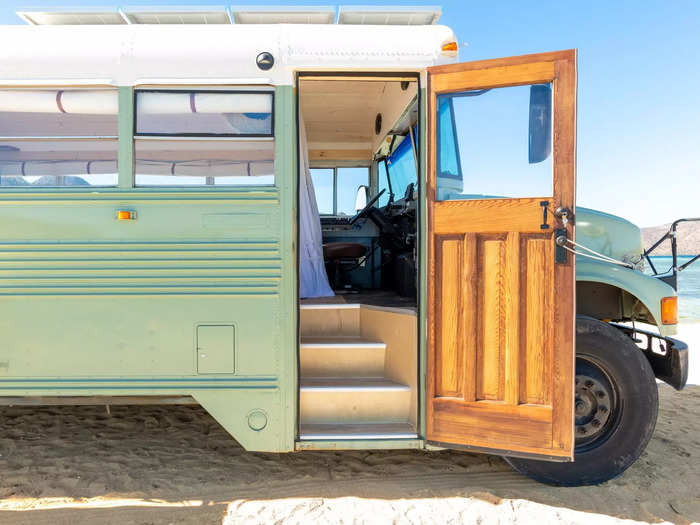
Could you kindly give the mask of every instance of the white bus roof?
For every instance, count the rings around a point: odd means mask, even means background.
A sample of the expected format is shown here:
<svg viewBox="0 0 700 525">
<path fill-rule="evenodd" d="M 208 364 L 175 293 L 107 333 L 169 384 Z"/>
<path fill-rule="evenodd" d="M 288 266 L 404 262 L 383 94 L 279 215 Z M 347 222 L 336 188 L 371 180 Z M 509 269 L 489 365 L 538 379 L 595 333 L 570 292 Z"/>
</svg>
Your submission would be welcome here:
<svg viewBox="0 0 700 525">
<path fill-rule="evenodd" d="M 0 66 L 0 85 L 97 85 L 220 84 L 292 84 L 295 70 L 336 71 L 421 71 L 429 66 L 455 62 L 455 53 L 441 52 L 442 45 L 456 41 L 452 29 L 440 25 L 396 26 L 316 24 L 302 25 L 288 24 L 266 25 L 251 24 L 191 25 L 135 25 L 32 26 L 5 25 L 0 32 L 0 46 L 3 50 Z M 269 71 L 257 68 L 256 57 L 263 52 L 270 52 L 276 61 Z"/>
</svg>

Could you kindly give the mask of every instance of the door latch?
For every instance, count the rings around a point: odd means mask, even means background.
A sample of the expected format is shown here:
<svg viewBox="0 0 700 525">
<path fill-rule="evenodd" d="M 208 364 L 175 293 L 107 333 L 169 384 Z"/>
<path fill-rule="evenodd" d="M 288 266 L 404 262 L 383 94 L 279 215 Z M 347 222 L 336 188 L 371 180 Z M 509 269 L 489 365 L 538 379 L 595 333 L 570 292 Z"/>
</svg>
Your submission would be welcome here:
<svg viewBox="0 0 700 525">
<path fill-rule="evenodd" d="M 559 218 L 562 222 L 565 229 L 570 220 L 573 225 L 573 221 L 574 217 L 573 214 L 569 208 L 559 206 L 554 212 L 554 216 Z"/>
<path fill-rule="evenodd" d="M 555 263 L 560 263 L 562 264 L 567 262 L 567 252 L 566 247 L 568 240 L 567 234 L 567 230 L 564 226 L 564 228 L 554 230 L 555 252 Z"/>
</svg>

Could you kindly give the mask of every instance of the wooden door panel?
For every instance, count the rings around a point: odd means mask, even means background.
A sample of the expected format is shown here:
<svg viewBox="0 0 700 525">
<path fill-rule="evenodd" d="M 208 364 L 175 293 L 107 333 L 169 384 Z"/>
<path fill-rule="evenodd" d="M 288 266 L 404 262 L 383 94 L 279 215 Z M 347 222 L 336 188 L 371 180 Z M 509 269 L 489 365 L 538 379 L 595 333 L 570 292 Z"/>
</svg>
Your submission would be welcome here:
<svg viewBox="0 0 700 525">
<path fill-rule="evenodd" d="M 543 277 L 553 273 L 553 244 L 548 236 L 532 235 L 523 239 L 521 247 L 525 255 L 522 270 L 523 285 L 520 291 L 524 296 L 527 307 L 521 314 L 524 322 L 523 336 L 524 340 L 519 357 L 519 403 L 551 406 L 552 379 L 552 361 L 554 292 L 552 280 Z M 548 344 L 541 343 L 548 340 Z"/>
<path fill-rule="evenodd" d="M 558 53 L 514 58 L 512 67 L 506 59 L 472 65 L 444 66 L 429 70 L 428 255 L 429 263 L 428 302 L 427 439 L 434 442 L 521 455 L 533 455 L 566 460 L 573 456 L 574 257 L 561 264 L 555 263 L 554 228 L 564 228 L 573 239 L 573 224 L 564 224 L 550 213 L 557 206 L 574 206 L 575 59 L 575 52 Z M 518 198 L 435 200 L 435 111 L 437 93 L 545 82 L 554 84 L 553 194 Z M 547 222 L 544 229 L 542 201 L 549 202 Z"/>
<path fill-rule="evenodd" d="M 513 414 L 485 408 L 482 412 L 479 407 L 463 406 L 452 403 L 436 403 L 435 408 L 436 424 L 433 431 L 441 443 L 452 443 L 458 440 L 468 439 L 470 447 L 483 448 L 491 448 L 497 451 L 509 451 L 547 454 L 551 449 L 552 438 L 551 411 L 520 410 Z"/>
<path fill-rule="evenodd" d="M 501 231 L 539 231 L 543 220 L 542 209 L 539 202 L 553 199 L 549 197 L 535 197 L 512 199 L 493 199 L 442 201 L 434 203 L 433 234 L 444 234 L 470 232 Z M 548 220 L 551 224 L 551 215 Z"/>
<path fill-rule="evenodd" d="M 500 66 L 496 65 L 475 70 L 463 70 L 447 72 L 436 77 L 433 86 L 436 91 L 443 92 L 462 91 L 467 83 L 470 89 L 490 88 L 546 82 L 550 81 L 555 75 L 555 63 L 547 60 L 519 64 L 511 64 Z M 439 70 L 439 67 L 434 69 Z"/>
</svg>

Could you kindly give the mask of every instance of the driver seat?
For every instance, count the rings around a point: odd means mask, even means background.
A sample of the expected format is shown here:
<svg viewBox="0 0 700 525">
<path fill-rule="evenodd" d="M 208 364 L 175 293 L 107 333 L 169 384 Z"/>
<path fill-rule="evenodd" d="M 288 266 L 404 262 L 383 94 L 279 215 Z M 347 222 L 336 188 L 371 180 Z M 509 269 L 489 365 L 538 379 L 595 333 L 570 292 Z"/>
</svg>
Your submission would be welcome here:
<svg viewBox="0 0 700 525">
<path fill-rule="evenodd" d="M 328 272 L 334 290 L 346 289 L 352 289 L 349 279 L 346 279 L 347 273 L 343 266 L 351 265 L 351 269 L 354 269 L 359 259 L 365 256 L 369 250 L 364 244 L 349 242 L 331 242 L 323 245 L 323 254 L 328 270 L 333 270 Z"/>
</svg>

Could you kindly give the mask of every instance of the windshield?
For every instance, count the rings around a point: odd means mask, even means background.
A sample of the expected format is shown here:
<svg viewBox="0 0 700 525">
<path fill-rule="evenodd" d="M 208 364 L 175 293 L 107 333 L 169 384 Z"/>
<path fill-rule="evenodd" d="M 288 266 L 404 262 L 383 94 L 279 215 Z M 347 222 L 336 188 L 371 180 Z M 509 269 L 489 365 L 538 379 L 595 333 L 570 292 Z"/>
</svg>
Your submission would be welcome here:
<svg viewBox="0 0 700 525">
<path fill-rule="evenodd" d="M 387 157 L 386 162 L 379 162 L 379 179 L 380 189 L 386 189 L 387 191 L 380 199 L 379 206 L 385 206 L 388 202 L 390 190 L 394 193 L 395 199 L 401 199 L 405 194 L 408 185 L 417 181 L 417 173 L 413 148 L 410 135 L 407 135 L 390 156 Z M 387 168 L 388 170 L 388 176 L 390 180 L 387 180 Z M 391 185 L 389 188 L 389 181 Z"/>
</svg>

